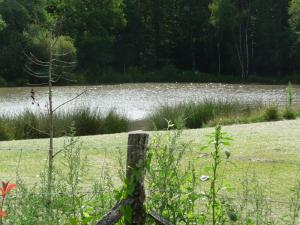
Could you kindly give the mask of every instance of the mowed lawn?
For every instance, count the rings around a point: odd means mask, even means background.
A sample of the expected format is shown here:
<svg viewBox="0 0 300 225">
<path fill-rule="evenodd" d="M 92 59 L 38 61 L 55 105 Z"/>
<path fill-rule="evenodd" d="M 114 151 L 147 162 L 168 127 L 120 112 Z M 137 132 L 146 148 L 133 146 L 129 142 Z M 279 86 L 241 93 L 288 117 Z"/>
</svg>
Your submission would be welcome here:
<svg viewBox="0 0 300 225">
<path fill-rule="evenodd" d="M 300 120 L 293 120 L 289 121 L 283 121 L 240 125 L 224 126 L 223 129 L 234 139 L 230 147 L 232 154 L 230 161 L 232 162 L 221 168 L 220 175 L 224 175 L 233 188 L 238 189 L 242 180 L 247 176 L 256 176 L 259 182 L 266 185 L 272 195 L 272 198 L 281 199 L 286 199 L 288 193 L 297 178 L 300 167 Z M 32 184 L 39 181 L 39 176 L 46 164 L 48 139 L 41 140 L 32 140 L 0 142 L 0 179 L 6 179 L 15 180 L 17 171 L 20 177 L 28 184 Z M 124 166 L 124 157 L 126 153 L 127 133 L 119 134 L 80 137 L 82 152 L 82 158 L 86 157 L 86 166 L 87 170 L 83 178 L 84 184 L 88 187 L 102 175 L 104 170 L 110 173 L 113 178 L 118 179 L 118 171 L 121 167 L 119 162 L 122 158 Z M 208 139 L 207 135 L 213 131 L 213 127 L 204 129 L 184 130 L 180 141 L 190 143 L 191 151 L 188 151 L 185 158 L 186 162 L 192 161 L 196 169 L 198 175 L 205 175 L 204 167 L 210 163 L 209 148 L 204 152 L 200 150 L 202 146 L 206 144 Z M 61 150 L 67 138 L 59 138 L 54 141 L 56 150 Z M 64 169 L 64 159 L 61 155 L 57 157 L 57 166 L 62 172 Z M 155 132 L 150 132 L 150 138 L 157 134 Z"/>
</svg>

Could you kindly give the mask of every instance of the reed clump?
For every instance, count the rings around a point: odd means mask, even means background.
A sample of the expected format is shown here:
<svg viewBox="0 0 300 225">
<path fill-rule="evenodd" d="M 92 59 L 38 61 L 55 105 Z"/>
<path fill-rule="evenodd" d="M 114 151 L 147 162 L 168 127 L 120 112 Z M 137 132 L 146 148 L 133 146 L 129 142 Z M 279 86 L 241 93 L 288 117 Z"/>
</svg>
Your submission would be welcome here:
<svg viewBox="0 0 300 225">
<path fill-rule="evenodd" d="M 86 106 L 75 110 L 60 112 L 54 116 L 54 136 L 59 137 L 67 135 L 70 131 L 71 124 L 74 123 L 74 127 L 78 136 L 79 136 L 114 133 L 126 132 L 129 128 L 129 121 L 125 116 L 119 115 L 116 111 L 112 110 L 105 115 L 96 110 L 92 110 Z M 22 113 L 13 117 L 1 116 L 0 119 L 0 140 L 13 140 L 11 139 L 19 140 L 24 139 L 47 138 L 49 137 L 48 133 L 49 121 L 47 113 L 37 113 L 27 110 Z"/>
</svg>

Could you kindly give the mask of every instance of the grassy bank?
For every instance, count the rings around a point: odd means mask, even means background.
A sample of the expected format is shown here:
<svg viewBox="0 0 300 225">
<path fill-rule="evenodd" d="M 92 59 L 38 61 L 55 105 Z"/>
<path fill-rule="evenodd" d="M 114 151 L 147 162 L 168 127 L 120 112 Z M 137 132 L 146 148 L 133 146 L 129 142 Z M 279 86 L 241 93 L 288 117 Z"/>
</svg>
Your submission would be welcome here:
<svg viewBox="0 0 300 225">
<path fill-rule="evenodd" d="M 174 128 L 179 128 L 183 127 L 188 128 L 197 128 L 214 126 L 217 124 L 225 125 L 234 124 L 241 124 L 268 121 L 273 121 L 285 119 L 295 119 L 299 114 L 299 110 L 292 108 L 281 108 L 275 105 L 266 105 L 258 102 L 250 104 L 243 103 L 236 101 L 226 101 L 205 100 L 207 101 L 196 103 L 192 102 L 179 104 L 174 106 L 164 105 L 159 108 L 147 118 L 149 124 L 151 129 L 166 129 L 168 125 L 168 121 L 172 121 L 175 125 Z"/>
<path fill-rule="evenodd" d="M 129 121 L 125 116 L 118 115 L 115 111 L 111 111 L 105 115 L 96 110 L 93 111 L 88 108 L 80 108 L 72 111 L 62 112 L 55 114 L 54 119 L 54 137 L 60 137 L 66 135 L 70 130 L 71 125 L 73 125 L 78 136 L 86 135 L 105 134 L 124 132 L 128 131 Z M 0 117 L 0 140 L 11 140 L 13 139 L 18 140 L 22 139 L 45 138 L 49 136 L 48 121 L 48 117 L 46 113 L 36 113 L 29 111 L 25 111 L 19 115 L 12 117 L 6 117 L 4 116 Z"/>
<path fill-rule="evenodd" d="M 248 104 L 236 101 L 228 100 L 223 101 L 213 100 L 206 100 L 198 103 L 193 102 L 183 103 L 171 106 L 165 105 L 154 110 L 154 112 L 142 121 L 133 121 L 112 111 L 104 115 L 99 111 L 86 108 L 81 108 L 74 110 L 55 114 L 54 121 L 54 137 L 60 137 L 65 136 L 70 130 L 71 125 L 75 127 L 76 135 L 80 136 L 126 132 L 130 130 L 165 130 L 168 126 L 168 120 L 175 124 L 173 128 L 198 128 L 215 126 L 217 124 L 225 125 L 234 124 L 240 124 L 287 119 L 294 119 L 300 115 L 300 110 L 292 107 L 286 108 L 279 107 L 275 105 L 265 105 L 259 102 Z M 30 111 L 25 111 L 19 115 L 12 117 L 0 116 L 0 140 L 16 140 L 40 138 L 48 138 L 48 118 L 46 113 L 34 113 Z"/>
</svg>

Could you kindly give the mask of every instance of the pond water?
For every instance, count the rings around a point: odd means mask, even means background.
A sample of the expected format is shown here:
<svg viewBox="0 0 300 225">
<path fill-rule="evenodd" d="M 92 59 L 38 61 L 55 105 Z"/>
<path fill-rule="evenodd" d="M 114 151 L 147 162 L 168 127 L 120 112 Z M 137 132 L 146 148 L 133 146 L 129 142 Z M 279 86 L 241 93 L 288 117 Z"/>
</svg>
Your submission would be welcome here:
<svg viewBox="0 0 300 225">
<path fill-rule="evenodd" d="M 109 110 L 114 109 L 119 113 L 123 114 L 132 119 L 142 119 L 160 105 L 174 104 L 186 101 L 203 101 L 204 99 L 237 100 L 243 101 L 250 104 L 257 101 L 262 101 L 266 103 L 277 103 L 282 105 L 286 103 L 287 99 L 286 85 L 253 85 L 231 84 L 200 84 L 196 83 L 184 84 L 171 83 L 167 84 L 155 83 L 147 83 L 143 84 L 132 84 L 110 85 L 54 87 L 54 100 L 55 106 L 59 105 L 86 90 L 84 94 L 75 100 L 65 105 L 59 110 L 72 110 L 79 107 L 88 106 L 93 109 L 97 109 L 106 114 Z M 15 88 L 0 88 L 0 114 L 15 115 L 27 109 L 38 111 L 47 111 L 47 87 L 38 87 L 34 88 L 36 99 L 40 106 L 33 105 L 31 100 L 30 87 L 19 87 Z M 300 86 L 293 86 L 296 94 L 295 102 L 300 105 L 300 100 L 296 99 L 300 94 Z"/>
</svg>

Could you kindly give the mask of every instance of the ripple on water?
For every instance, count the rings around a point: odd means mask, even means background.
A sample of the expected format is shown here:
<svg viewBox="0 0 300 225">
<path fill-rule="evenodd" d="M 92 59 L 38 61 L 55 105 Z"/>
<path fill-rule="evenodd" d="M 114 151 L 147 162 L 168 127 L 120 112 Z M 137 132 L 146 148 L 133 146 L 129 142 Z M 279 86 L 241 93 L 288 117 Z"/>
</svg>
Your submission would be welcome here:
<svg viewBox="0 0 300 225">
<path fill-rule="evenodd" d="M 113 108 L 118 112 L 124 114 L 132 119 L 142 119 L 153 110 L 163 104 L 175 104 L 184 101 L 203 101 L 204 99 L 233 100 L 243 101 L 249 103 L 260 101 L 267 103 L 274 103 L 285 104 L 287 99 L 286 94 L 286 86 L 282 85 L 264 85 L 218 84 L 207 83 L 203 84 L 193 83 L 179 84 L 181 83 L 159 84 L 145 83 L 147 84 L 130 84 L 114 85 L 86 86 L 54 87 L 54 101 L 56 106 L 71 98 L 85 89 L 89 90 L 84 95 L 69 104 L 65 106 L 64 110 L 72 109 L 79 106 L 89 106 L 94 109 L 98 109 L 104 113 Z M 15 114 L 27 109 L 38 111 L 42 111 L 46 110 L 47 96 L 47 88 L 43 87 L 35 88 L 37 100 L 42 107 L 38 108 L 31 104 L 30 93 L 31 88 L 22 87 L 20 88 L 0 88 L 0 108 L 1 112 L 10 115 Z M 296 95 L 295 102 L 300 105 L 300 101 L 296 98 L 300 95 L 300 86 L 294 86 Z"/>
</svg>

